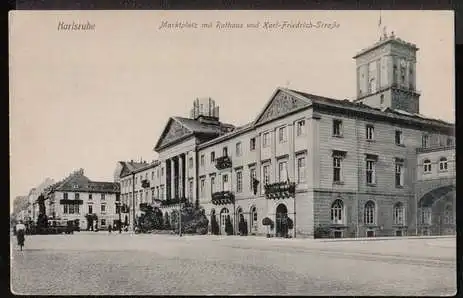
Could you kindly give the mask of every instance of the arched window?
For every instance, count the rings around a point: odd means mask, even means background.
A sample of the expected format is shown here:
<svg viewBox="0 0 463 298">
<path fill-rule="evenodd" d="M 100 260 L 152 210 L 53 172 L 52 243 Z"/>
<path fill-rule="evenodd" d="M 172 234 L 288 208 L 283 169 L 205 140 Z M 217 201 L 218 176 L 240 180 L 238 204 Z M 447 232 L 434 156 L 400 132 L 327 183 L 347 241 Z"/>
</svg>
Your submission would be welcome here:
<svg viewBox="0 0 463 298">
<path fill-rule="evenodd" d="M 443 157 L 441 157 L 439 163 L 439 167 L 440 171 L 446 171 L 448 168 L 448 163 L 447 158 Z"/>
<path fill-rule="evenodd" d="M 444 212 L 444 224 L 453 224 L 453 210 L 451 205 L 449 204 L 448 203 L 445 207 Z"/>
<path fill-rule="evenodd" d="M 364 224 L 375 224 L 375 204 L 373 201 L 369 201 L 365 204 L 364 209 Z"/>
<path fill-rule="evenodd" d="M 431 171 L 431 161 L 428 159 L 427 159 L 423 161 L 424 172 L 426 173 L 430 173 Z"/>
<path fill-rule="evenodd" d="M 395 225 L 404 225 L 405 223 L 405 209 L 404 205 L 400 202 L 399 202 L 395 204 L 393 208 L 393 221 Z"/>
<path fill-rule="evenodd" d="M 342 224 L 344 221 L 344 210 L 343 201 L 340 199 L 336 199 L 331 206 L 331 222 L 334 224 Z"/>
</svg>

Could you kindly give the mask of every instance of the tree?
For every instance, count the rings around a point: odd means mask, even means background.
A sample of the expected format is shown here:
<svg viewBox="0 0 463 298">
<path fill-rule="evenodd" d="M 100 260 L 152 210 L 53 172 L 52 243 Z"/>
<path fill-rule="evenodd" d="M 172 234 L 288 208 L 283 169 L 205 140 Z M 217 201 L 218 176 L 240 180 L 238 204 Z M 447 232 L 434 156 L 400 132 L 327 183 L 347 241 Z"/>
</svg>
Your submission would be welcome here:
<svg viewBox="0 0 463 298">
<path fill-rule="evenodd" d="M 42 194 L 38 197 L 39 213 L 37 221 L 37 230 L 40 232 L 38 233 L 42 232 L 48 228 L 48 218 L 46 214 L 45 199 L 45 198 Z"/>
<path fill-rule="evenodd" d="M 233 226 L 231 222 L 230 216 L 228 215 L 227 214 L 225 225 L 225 231 L 227 235 L 233 235 Z"/>
</svg>

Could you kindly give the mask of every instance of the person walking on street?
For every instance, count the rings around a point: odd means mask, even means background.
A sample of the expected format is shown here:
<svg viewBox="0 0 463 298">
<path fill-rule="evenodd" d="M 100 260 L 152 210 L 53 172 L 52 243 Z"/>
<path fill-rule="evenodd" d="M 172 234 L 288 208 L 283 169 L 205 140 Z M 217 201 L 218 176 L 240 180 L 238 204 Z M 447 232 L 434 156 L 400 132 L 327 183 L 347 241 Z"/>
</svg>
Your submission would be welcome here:
<svg viewBox="0 0 463 298">
<path fill-rule="evenodd" d="M 25 240 L 25 236 L 26 228 L 21 219 L 18 224 L 16 226 L 16 233 L 18 245 L 20 246 L 20 247 L 21 252 L 24 245 Z"/>
</svg>

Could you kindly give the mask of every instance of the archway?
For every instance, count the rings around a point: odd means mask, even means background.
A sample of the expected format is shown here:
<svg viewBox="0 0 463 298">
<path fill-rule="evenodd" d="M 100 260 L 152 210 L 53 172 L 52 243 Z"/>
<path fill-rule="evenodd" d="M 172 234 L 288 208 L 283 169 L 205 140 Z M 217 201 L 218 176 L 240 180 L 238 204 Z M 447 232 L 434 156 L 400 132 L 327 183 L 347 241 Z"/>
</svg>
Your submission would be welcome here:
<svg viewBox="0 0 463 298">
<path fill-rule="evenodd" d="M 222 235 L 226 235 L 226 229 L 225 231 L 226 224 L 226 220 L 228 215 L 229 217 L 229 210 L 227 208 L 223 208 L 220 213 L 220 232 Z"/>
<path fill-rule="evenodd" d="M 433 189 L 422 196 L 418 203 L 418 221 L 419 233 L 423 235 L 442 235 L 455 234 L 456 228 L 453 218 L 455 218 L 455 185 L 446 185 Z"/>
<path fill-rule="evenodd" d="M 288 228 L 287 224 L 288 212 L 287 207 L 283 204 L 279 204 L 276 209 L 276 236 L 279 237 L 287 237 L 288 233 Z"/>
</svg>

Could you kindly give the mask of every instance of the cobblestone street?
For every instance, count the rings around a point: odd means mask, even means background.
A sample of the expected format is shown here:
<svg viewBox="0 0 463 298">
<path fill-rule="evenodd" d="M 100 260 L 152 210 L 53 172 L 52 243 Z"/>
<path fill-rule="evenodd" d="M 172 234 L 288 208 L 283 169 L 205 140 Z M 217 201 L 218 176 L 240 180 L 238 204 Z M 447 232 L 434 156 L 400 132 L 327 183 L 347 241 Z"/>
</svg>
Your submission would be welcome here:
<svg viewBox="0 0 463 298">
<path fill-rule="evenodd" d="M 251 295 L 255 294 L 298 295 L 450 295 L 456 294 L 456 238 L 383 240 L 365 241 L 345 241 L 298 239 L 269 239 L 261 237 L 172 236 L 168 235 L 136 235 L 81 232 L 71 235 L 30 236 L 26 238 L 25 251 L 19 251 L 13 237 L 11 280 L 12 291 L 16 294 L 37 295 L 102 295 L 106 294 L 121 295 L 179 295 L 214 294 L 219 295 L 236 294 Z"/>
</svg>

